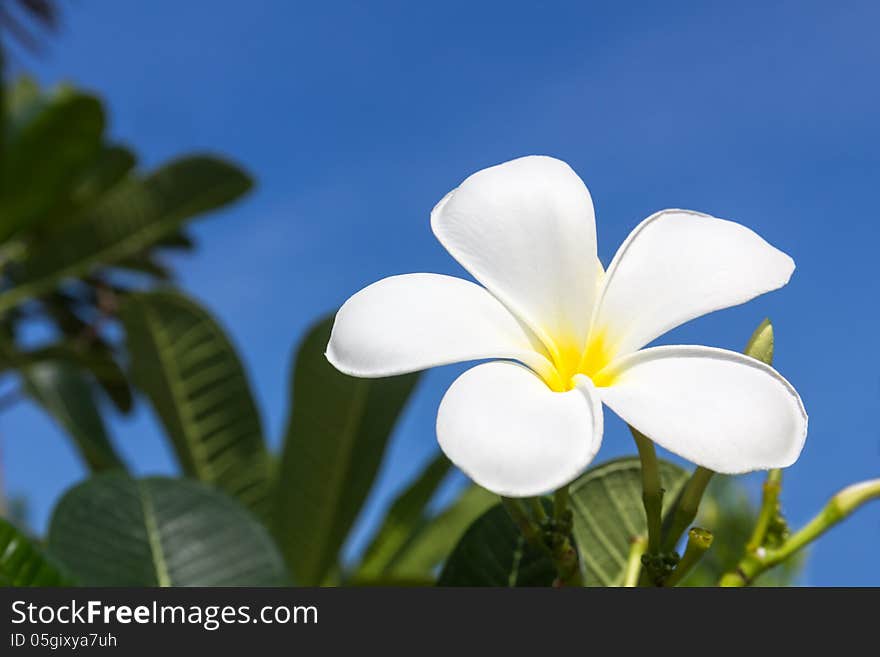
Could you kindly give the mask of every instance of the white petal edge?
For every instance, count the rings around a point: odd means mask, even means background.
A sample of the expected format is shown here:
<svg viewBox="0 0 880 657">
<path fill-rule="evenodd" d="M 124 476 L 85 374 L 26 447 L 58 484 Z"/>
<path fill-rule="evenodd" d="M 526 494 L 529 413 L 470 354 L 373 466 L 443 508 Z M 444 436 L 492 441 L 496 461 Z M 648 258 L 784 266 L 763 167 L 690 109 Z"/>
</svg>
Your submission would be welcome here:
<svg viewBox="0 0 880 657">
<path fill-rule="evenodd" d="M 616 375 L 611 386 L 597 389 L 602 401 L 626 422 L 666 449 L 696 464 L 721 473 L 736 474 L 757 470 L 787 467 L 796 461 L 802 450 L 807 432 L 808 418 L 800 397 L 792 385 L 768 365 L 737 352 L 698 346 L 662 346 L 643 350 L 625 357 L 608 367 Z"/>
<path fill-rule="evenodd" d="M 385 278 L 365 288 L 346 301 L 337 313 L 326 353 L 328 360 L 339 370 L 350 375 L 369 378 L 391 376 L 456 362 L 500 358 L 516 359 L 543 373 L 552 366 L 543 354 L 541 343 L 486 290 L 469 281 L 439 274 L 416 273 Z"/>
<path fill-rule="evenodd" d="M 553 350 L 553 340 L 564 340 L 580 347 L 586 339 L 597 292 L 597 259 L 595 221 L 592 199 L 584 183 L 564 161 L 545 156 L 527 156 L 482 170 L 469 177 L 439 202 L 430 215 L 432 230 L 439 241 L 462 266 L 533 330 Z"/>
<path fill-rule="evenodd" d="M 619 356 L 637 350 L 668 331 L 692 319 L 717 310 L 741 304 L 755 297 L 783 286 L 789 281 L 795 267 L 792 259 L 741 224 L 692 211 L 672 209 L 659 212 L 647 218 L 632 231 L 615 255 L 606 273 L 595 316 L 594 327 L 610 338 Z"/>
<path fill-rule="evenodd" d="M 592 461 L 601 443 L 603 427 L 601 404 L 589 379 L 579 375 L 575 389 L 560 393 L 551 391 L 532 371 L 515 363 L 499 361 L 476 366 L 463 374 L 454 382 L 442 400 L 437 416 L 437 435 L 440 446 L 449 459 L 479 485 L 502 496 L 527 497 L 548 493 L 573 481 Z"/>
</svg>

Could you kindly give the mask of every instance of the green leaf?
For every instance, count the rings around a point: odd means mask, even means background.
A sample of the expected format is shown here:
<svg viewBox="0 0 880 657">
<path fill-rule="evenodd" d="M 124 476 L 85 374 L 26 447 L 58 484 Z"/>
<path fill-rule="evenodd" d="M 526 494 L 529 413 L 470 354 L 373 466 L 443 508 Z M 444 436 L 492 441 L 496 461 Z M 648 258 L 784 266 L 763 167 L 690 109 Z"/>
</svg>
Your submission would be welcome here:
<svg viewBox="0 0 880 657">
<path fill-rule="evenodd" d="M 627 457 L 605 463 L 589 470 L 570 486 L 571 509 L 574 516 L 574 536 L 581 559 L 586 586 L 610 586 L 620 583 L 633 537 L 648 535 L 643 503 L 640 463 L 637 457 Z M 664 513 L 669 509 L 687 480 L 689 473 L 674 464 L 659 460 L 660 479 L 664 490 Z"/>
<path fill-rule="evenodd" d="M 153 292 L 132 295 L 126 299 L 121 311 L 131 363 L 132 380 L 149 398 L 171 441 L 181 467 L 186 474 L 219 487 L 264 518 L 269 500 L 269 461 L 258 412 L 244 369 L 230 340 L 211 315 L 194 301 L 174 292 Z"/>
<path fill-rule="evenodd" d="M 474 485 L 466 488 L 457 500 L 435 517 L 425 522 L 410 539 L 388 567 L 388 576 L 403 579 L 415 579 L 431 577 L 437 567 L 447 559 L 469 526 L 479 517 L 498 502 L 498 497 L 486 490 Z"/>
<path fill-rule="evenodd" d="M 21 264 L 22 270 L 16 280 L 16 286 L 0 295 L 0 310 L 5 310 L 30 297 L 45 294 L 64 279 L 84 276 L 99 266 L 111 265 L 141 253 L 170 233 L 177 231 L 184 222 L 195 216 L 223 206 L 237 199 L 251 187 L 251 181 L 245 173 L 231 164 L 204 155 L 178 160 L 161 168 L 143 180 L 131 178 L 113 188 L 82 220 L 66 226 L 27 255 Z"/>
<path fill-rule="evenodd" d="M 357 571 L 357 578 L 376 578 L 383 575 L 418 527 L 425 521 L 425 508 L 450 469 L 452 463 L 442 454 L 438 454 L 415 480 L 399 495 L 391 506 L 383 523 L 375 534 Z"/>
<path fill-rule="evenodd" d="M 196 482 L 157 477 L 136 480 L 123 474 L 103 474 L 77 485 L 64 495 L 52 515 L 48 538 L 48 551 L 82 584 L 88 586 L 264 586 L 283 585 L 286 580 L 283 562 L 268 532 L 252 514 L 226 495 Z"/>
<path fill-rule="evenodd" d="M 59 423 L 72 439 L 84 462 L 95 472 L 113 469 L 125 469 L 125 465 L 114 449 L 96 403 L 92 382 L 75 366 L 68 362 L 58 361 L 43 361 L 20 369 L 24 389 L 35 401 Z"/>
<path fill-rule="evenodd" d="M 64 199 L 65 193 L 80 172 L 94 161 L 101 149 L 104 126 L 104 113 L 100 102 L 94 97 L 77 93 L 62 93 L 55 96 L 14 133 L 4 154 L 2 184 L 0 188 L 0 242 L 20 229 L 44 220 L 49 212 Z"/>
<path fill-rule="evenodd" d="M 520 587 L 551 586 L 556 576 L 556 568 L 546 552 L 534 548 L 527 543 L 503 506 L 498 504 L 487 511 L 470 526 L 456 546 L 445 565 L 438 581 L 438 586 L 463 586 Z"/>
<path fill-rule="evenodd" d="M 159 248 L 171 249 L 175 249 L 183 251 L 192 251 L 195 247 L 195 242 L 192 236 L 183 231 L 179 231 L 169 234 L 156 242 L 155 246 Z"/>
<path fill-rule="evenodd" d="M 0 587 L 45 587 L 70 585 L 71 581 L 63 575 L 58 567 L 35 543 L 9 522 L 0 517 Z"/>
<path fill-rule="evenodd" d="M 89 346 L 79 346 L 72 342 L 61 342 L 27 352 L 22 352 L 16 356 L 16 366 L 21 367 L 47 361 L 59 361 L 72 364 L 90 372 L 117 408 L 124 413 L 130 411 L 133 403 L 131 390 L 127 378 L 106 344 L 98 341 Z"/>
<path fill-rule="evenodd" d="M 744 350 L 745 354 L 763 362 L 768 365 L 772 365 L 774 350 L 774 332 L 772 324 L 766 317 L 756 329 L 749 340 Z"/>
<path fill-rule="evenodd" d="M 93 164 L 80 176 L 71 192 L 70 200 L 73 207 L 80 208 L 94 203 L 104 194 L 125 179 L 126 175 L 130 173 L 136 164 L 136 156 L 129 150 L 121 146 L 104 146 Z"/>
<path fill-rule="evenodd" d="M 155 258 L 148 254 L 140 254 L 125 259 L 116 263 L 116 267 L 149 277 L 156 280 L 165 282 L 170 281 L 173 277 L 172 272 Z"/>
<path fill-rule="evenodd" d="M 370 489 L 382 459 L 389 436 L 418 379 L 416 374 L 384 379 L 357 379 L 340 373 L 328 363 L 324 355 L 332 324 L 331 317 L 321 321 L 310 330 L 299 347 L 292 373 L 291 406 L 277 485 L 275 531 L 295 581 L 300 585 L 318 585 L 337 561 L 337 555 Z"/>
<path fill-rule="evenodd" d="M 20 127 L 28 122 L 47 103 L 47 98 L 42 93 L 38 83 L 31 76 L 19 76 L 15 81 L 5 86 L 5 97 L 6 119 L 10 125 L 8 132 L 13 135 Z"/>
</svg>

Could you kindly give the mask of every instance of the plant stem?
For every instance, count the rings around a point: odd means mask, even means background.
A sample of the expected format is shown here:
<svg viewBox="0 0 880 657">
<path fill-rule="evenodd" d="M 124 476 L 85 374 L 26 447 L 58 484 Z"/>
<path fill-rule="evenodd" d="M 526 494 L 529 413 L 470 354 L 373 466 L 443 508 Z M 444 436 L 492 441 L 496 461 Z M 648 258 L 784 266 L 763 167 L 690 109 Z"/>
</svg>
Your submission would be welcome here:
<svg viewBox="0 0 880 657">
<path fill-rule="evenodd" d="M 858 508 L 869 501 L 880 498 L 880 478 L 851 485 L 842 490 L 832 497 L 823 509 L 799 531 L 790 536 L 781 547 L 772 552 L 772 566 L 786 559 L 816 539 L 821 535 L 850 515 Z"/>
<path fill-rule="evenodd" d="M 540 549 L 546 549 L 542 536 L 542 530 L 534 521 L 530 516 L 519 499 L 501 497 L 501 501 L 511 518 L 520 530 L 527 542 Z"/>
<path fill-rule="evenodd" d="M 570 499 L 568 486 L 564 486 L 556 491 L 554 495 L 554 518 L 558 524 L 564 520 L 564 516 L 568 508 L 569 501 Z"/>
<path fill-rule="evenodd" d="M 769 471 L 763 486 L 762 503 L 754 530 L 746 547 L 746 552 L 756 552 L 764 542 L 770 523 L 779 510 L 779 496 L 781 492 L 782 480 L 782 469 L 774 469 Z"/>
<path fill-rule="evenodd" d="M 547 522 L 547 514 L 543 505 L 542 499 L 537 497 L 532 498 L 528 498 L 528 504 L 537 523 L 542 526 Z"/>
<path fill-rule="evenodd" d="M 759 544 L 757 548 L 751 549 L 758 534 L 758 526 L 747 548 L 746 554 L 737 566 L 736 570 L 726 573 L 719 582 L 719 586 L 732 587 L 747 586 L 760 574 L 784 561 L 803 548 L 850 515 L 862 505 L 874 499 L 880 499 L 880 479 L 874 479 L 849 486 L 840 491 L 830 499 L 823 509 L 801 529 L 786 539 L 780 547 L 772 549 L 765 548 Z M 765 485 L 765 497 L 774 495 L 778 498 L 778 491 L 768 490 Z M 775 477 L 777 485 L 780 476 Z M 763 521 L 759 518 L 759 525 Z"/>
<path fill-rule="evenodd" d="M 687 530 L 696 517 L 703 496 L 707 486 L 715 473 L 711 470 L 698 466 L 691 476 L 679 497 L 674 511 L 669 517 L 668 525 L 665 529 L 664 534 L 663 551 L 673 551 L 683 533 Z"/>
<path fill-rule="evenodd" d="M 647 547 L 647 541 L 643 536 L 638 536 L 632 539 L 622 582 L 622 587 L 634 587 L 638 586 L 640 576 L 642 568 L 641 558 Z"/>
<path fill-rule="evenodd" d="M 687 575 L 700 560 L 705 553 L 711 546 L 713 539 L 712 533 L 702 528 L 694 527 L 688 532 L 688 540 L 684 554 L 681 560 L 675 569 L 664 582 L 664 587 L 674 587 Z"/>
<path fill-rule="evenodd" d="M 571 535 L 571 515 L 568 508 L 570 499 L 568 486 L 564 486 L 555 492 L 554 496 L 551 549 L 557 569 L 558 581 L 560 585 L 575 586 L 583 586 L 583 578 L 580 566 L 580 560 Z"/>
<path fill-rule="evenodd" d="M 557 580 L 554 586 L 568 586 L 581 587 L 584 585 L 578 555 L 576 549 L 568 536 L 556 534 L 556 539 L 551 549 L 551 555 L 557 570 Z"/>
<path fill-rule="evenodd" d="M 655 448 L 653 442 L 634 428 L 629 427 L 633 436 L 637 447 L 641 463 L 641 469 L 643 493 L 643 502 L 646 514 L 648 533 L 648 552 L 653 553 L 659 552 L 661 547 L 662 521 L 661 523 L 663 490 L 661 484 Z"/>
</svg>

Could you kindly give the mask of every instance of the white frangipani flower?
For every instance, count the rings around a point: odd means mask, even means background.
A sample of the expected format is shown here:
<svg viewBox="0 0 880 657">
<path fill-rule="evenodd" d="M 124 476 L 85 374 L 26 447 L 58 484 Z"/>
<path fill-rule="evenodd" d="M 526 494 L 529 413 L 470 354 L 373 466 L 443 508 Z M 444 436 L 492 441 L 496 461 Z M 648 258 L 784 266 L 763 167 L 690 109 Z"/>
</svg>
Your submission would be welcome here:
<svg viewBox="0 0 880 657">
<path fill-rule="evenodd" d="M 420 273 L 385 278 L 352 296 L 338 312 L 327 351 L 329 361 L 342 372 L 359 377 L 385 377 L 461 361 L 503 359 L 478 365 L 462 374 L 449 388 L 438 410 L 437 437 L 445 454 L 478 484 L 501 495 L 519 497 L 543 494 L 570 483 L 591 462 L 601 443 L 603 427 L 602 403 L 659 445 L 703 467 L 729 474 L 791 465 L 799 456 L 806 436 L 807 416 L 796 390 L 774 369 L 741 353 L 701 346 L 643 347 L 665 332 L 703 314 L 742 303 L 786 284 L 795 268 L 792 259 L 740 224 L 685 210 L 664 210 L 647 218 L 631 232 L 604 273 L 597 256 L 593 203 L 586 186 L 567 164 L 551 157 L 524 157 L 475 173 L 439 202 L 431 214 L 432 231 L 452 256 L 482 285 L 443 275 Z"/>
</svg>

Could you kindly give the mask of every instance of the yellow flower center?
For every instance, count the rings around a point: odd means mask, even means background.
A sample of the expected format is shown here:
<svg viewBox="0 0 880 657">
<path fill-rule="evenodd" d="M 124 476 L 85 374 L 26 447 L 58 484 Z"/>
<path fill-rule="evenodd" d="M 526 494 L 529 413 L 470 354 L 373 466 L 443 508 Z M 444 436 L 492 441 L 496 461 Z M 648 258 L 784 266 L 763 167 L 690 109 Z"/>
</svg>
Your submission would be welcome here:
<svg viewBox="0 0 880 657">
<path fill-rule="evenodd" d="M 596 387 L 607 387 L 613 383 L 614 373 L 607 367 L 616 354 L 616 348 L 608 339 L 607 331 L 603 329 L 598 330 L 594 329 L 591 333 L 586 345 L 583 347 L 570 340 L 556 341 L 550 351 L 555 369 L 544 379 L 550 388 L 558 392 L 568 391 L 575 387 L 574 377 L 580 373 L 590 378 Z"/>
</svg>

